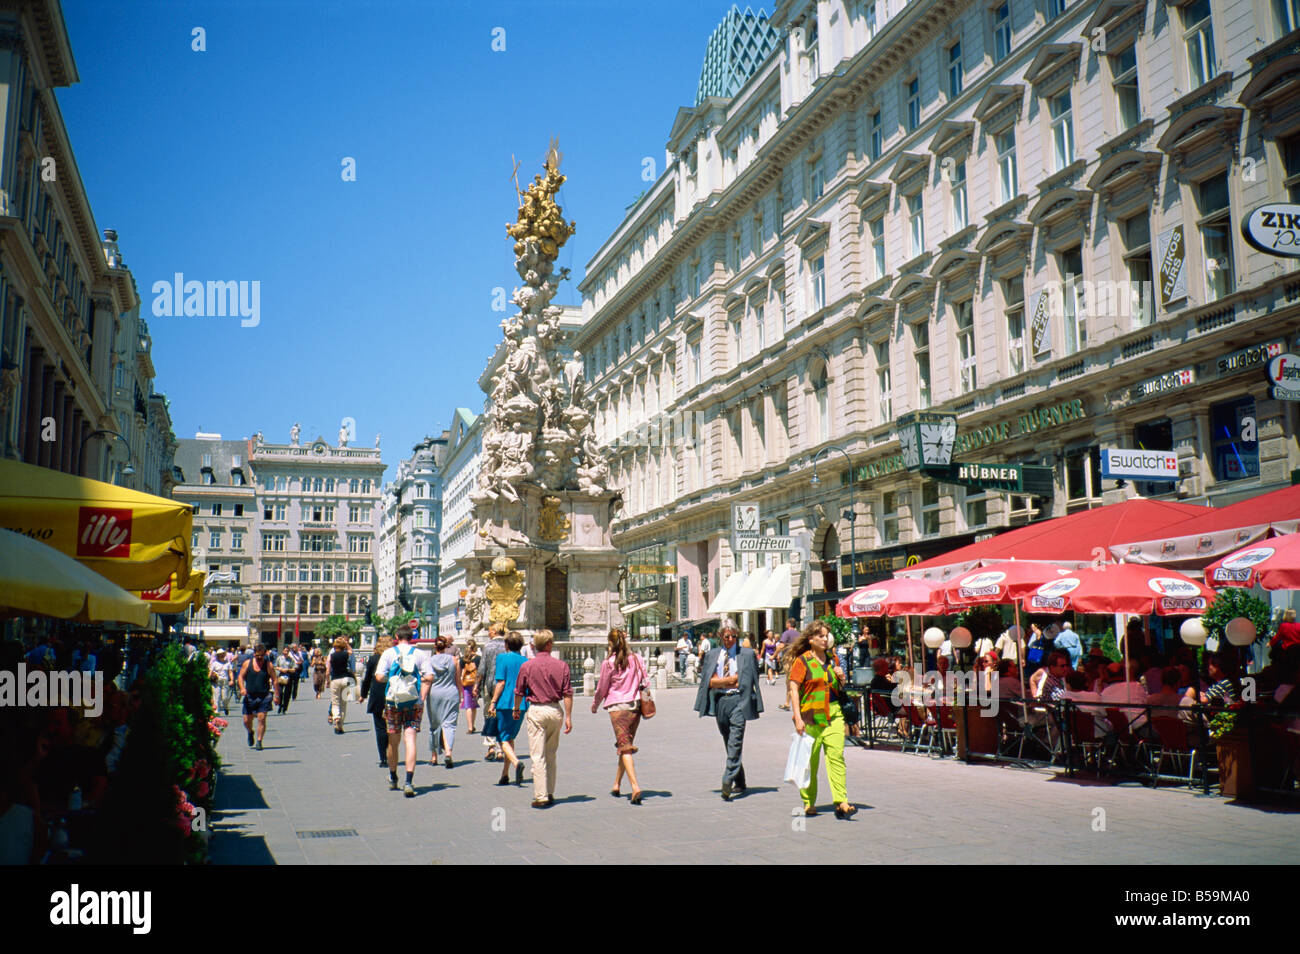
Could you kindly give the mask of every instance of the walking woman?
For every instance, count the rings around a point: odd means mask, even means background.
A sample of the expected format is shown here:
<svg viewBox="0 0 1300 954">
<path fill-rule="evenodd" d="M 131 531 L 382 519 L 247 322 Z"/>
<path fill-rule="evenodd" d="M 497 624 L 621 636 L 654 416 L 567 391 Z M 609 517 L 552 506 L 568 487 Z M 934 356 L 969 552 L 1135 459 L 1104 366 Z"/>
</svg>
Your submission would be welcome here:
<svg viewBox="0 0 1300 954">
<path fill-rule="evenodd" d="M 482 664 L 482 660 L 476 641 L 470 637 L 460 658 L 460 669 L 459 684 L 461 688 L 461 707 L 467 713 L 468 734 L 475 734 L 475 721 L 478 705 L 475 690 L 478 680 L 479 669 Z"/>
<path fill-rule="evenodd" d="M 631 804 L 641 805 L 642 793 L 635 772 L 633 756 L 637 751 L 634 741 L 641 720 L 640 701 L 641 690 L 646 681 L 646 667 L 640 656 L 630 651 L 626 634 L 622 629 L 610 629 L 607 640 L 607 654 L 603 662 L 591 709 L 593 715 L 602 701 L 611 721 L 618 757 L 615 784 L 610 794 L 620 798 L 622 780 L 625 772 L 632 787 Z"/>
<path fill-rule="evenodd" d="M 320 699 L 325 686 L 327 666 L 325 658 L 318 647 L 313 647 L 311 655 L 311 666 L 313 677 L 313 683 L 316 699 Z"/>
<path fill-rule="evenodd" d="M 360 690 L 360 700 L 366 703 L 366 711 L 371 715 L 375 731 L 380 767 L 387 768 L 387 727 L 384 717 L 385 695 L 385 687 L 373 678 L 380 658 L 385 651 L 393 645 L 393 638 L 387 634 L 379 638 L 373 651 L 366 663 Z"/>
<path fill-rule="evenodd" d="M 329 657 L 330 720 L 336 734 L 343 734 L 347 700 L 347 691 L 351 684 L 350 654 L 347 641 L 344 637 L 340 636 L 334 640 L 333 649 Z"/>
<path fill-rule="evenodd" d="M 769 686 L 774 685 L 778 669 L 778 641 L 775 632 L 769 629 L 765 634 L 765 638 L 762 647 L 762 659 Z"/>
<path fill-rule="evenodd" d="M 509 772 L 512 764 L 515 768 L 515 785 L 523 785 L 523 764 L 514 751 L 514 740 L 517 736 L 528 708 L 528 701 L 525 697 L 520 704 L 519 717 L 515 718 L 511 706 L 518 674 L 525 661 L 521 653 L 524 643 L 523 637 L 517 632 L 511 631 L 505 638 L 505 651 L 498 653 L 495 659 L 494 689 L 488 705 L 487 717 L 497 716 L 497 739 L 504 763 L 498 785 L 509 785 Z M 506 703 L 505 708 L 499 708 L 499 702 L 504 699 Z"/>
<path fill-rule="evenodd" d="M 452 755 L 461 698 L 461 661 L 451 653 L 451 639 L 440 635 L 435 641 L 433 655 L 430 661 L 434 677 L 428 700 L 428 709 L 431 732 L 431 765 L 437 765 L 439 752 L 445 752 L 447 769 L 454 766 Z"/>
<path fill-rule="evenodd" d="M 846 680 L 835 658 L 828 651 L 828 635 L 825 627 L 818 621 L 805 628 L 789 649 L 788 700 L 796 732 L 802 735 L 806 732 L 812 735 L 811 775 L 808 787 L 800 791 L 806 816 L 818 815 L 816 807 L 818 767 L 822 748 L 826 750 L 828 774 L 837 818 L 849 819 L 858 809 L 848 801 L 844 758 L 845 722 L 838 699 Z"/>
</svg>

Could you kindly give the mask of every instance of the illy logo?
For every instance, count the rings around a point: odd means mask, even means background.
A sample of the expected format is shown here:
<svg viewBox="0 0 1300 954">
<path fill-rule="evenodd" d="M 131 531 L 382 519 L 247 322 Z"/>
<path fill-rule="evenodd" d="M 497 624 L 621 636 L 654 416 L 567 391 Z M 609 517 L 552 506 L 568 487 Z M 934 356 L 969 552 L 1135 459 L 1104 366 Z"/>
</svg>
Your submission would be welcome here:
<svg viewBox="0 0 1300 954">
<path fill-rule="evenodd" d="M 127 509 L 79 507 L 77 557 L 96 557 L 125 558 L 129 556 L 131 540 L 132 511 Z"/>
</svg>

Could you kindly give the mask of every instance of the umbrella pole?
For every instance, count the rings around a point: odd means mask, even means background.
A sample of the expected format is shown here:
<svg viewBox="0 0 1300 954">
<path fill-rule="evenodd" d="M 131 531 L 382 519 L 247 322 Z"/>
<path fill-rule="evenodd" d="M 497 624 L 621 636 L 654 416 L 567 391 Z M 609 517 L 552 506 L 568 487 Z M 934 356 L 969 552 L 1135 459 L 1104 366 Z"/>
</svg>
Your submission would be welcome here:
<svg viewBox="0 0 1300 954">
<path fill-rule="evenodd" d="M 910 615 L 904 615 L 907 647 L 908 663 L 908 667 L 909 673 L 913 668 L 913 653 L 910 632 Z"/>
<path fill-rule="evenodd" d="M 1019 601 L 1013 602 L 1013 610 L 1017 634 L 1018 663 L 1017 668 L 1022 683 L 1022 687 L 1026 685 L 1024 668 L 1026 661 L 1023 632 L 1020 621 L 1019 608 Z"/>
</svg>

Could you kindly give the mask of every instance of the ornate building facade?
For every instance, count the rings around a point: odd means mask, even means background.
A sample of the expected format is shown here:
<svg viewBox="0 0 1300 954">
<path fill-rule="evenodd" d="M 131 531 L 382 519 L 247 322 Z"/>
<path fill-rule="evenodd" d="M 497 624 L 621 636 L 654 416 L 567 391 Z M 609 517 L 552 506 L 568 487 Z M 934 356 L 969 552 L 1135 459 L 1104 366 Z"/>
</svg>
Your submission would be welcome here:
<svg viewBox="0 0 1300 954">
<path fill-rule="evenodd" d="M 101 242 L 54 92 L 79 80 L 58 0 L 21 0 L 0 8 L 0 93 L 5 121 L 0 140 L 0 455 L 155 493 L 166 493 L 174 448 L 169 415 L 151 411 L 153 372 L 147 328 L 139 318 L 139 299 L 133 278 L 116 247 L 116 233 L 107 229 Z"/>
<path fill-rule="evenodd" d="M 1139 494 L 1222 504 L 1282 486 L 1299 466 L 1297 404 L 1274 399 L 1262 367 L 1268 356 L 1296 348 L 1300 295 L 1296 259 L 1268 255 L 1245 242 L 1238 223 L 1263 201 L 1296 201 L 1300 190 L 1300 99 L 1290 93 L 1300 59 L 1295 4 L 1262 0 L 936 2 L 783 0 L 770 20 L 782 41 L 730 97 L 705 97 L 678 112 L 668 139 L 669 166 L 589 262 L 582 285 L 585 325 L 578 338 L 597 407 L 597 427 L 628 508 L 615 528 L 617 545 L 661 593 L 649 624 L 703 617 L 728 576 L 766 562 L 790 562 L 794 607 L 823 609 L 836 593 L 999 529 Z M 941 483 L 908 471 L 897 439 L 898 419 L 916 410 L 956 414 L 955 461 L 1033 464 L 1051 468 L 1051 489 L 1034 495 Z M 1162 483 L 1103 479 L 1099 452 L 1110 447 L 1166 450 L 1177 459 L 1178 479 Z M 735 552 L 731 506 L 742 501 L 759 506 L 758 534 L 777 537 L 770 553 Z"/>
<path fill-rule="evenodd" d="M 461 593 L 468 585 L 465 569 L 455 561 L 469 554 L 472 549 L 477 528 L 474 522 L 470 494 L 477 485 L 480 465 L 483 417 L 462 406 L 453 411 L 443 470 L 442 514 L 440 520 L 440 608 L 439 631 L 445 634 L 457 633 L 457 621 L 461 623 L 461 633 L 466 631 L 465 607 Z"/>
<path fill-rule="evenodd" d="M 413 456 L 398 463 L 396 479 L 384 488 L 375 562 L 379 610 L 389 616 L 404 612 L 414 612 L 423 620 L 436 621 L 440 614 L 440 542 L 444 485 L 442 468 L 447 449 L 448 438 L 445 433 L 436 438 L 428 437 L 413 447 Z"/>
</svg>

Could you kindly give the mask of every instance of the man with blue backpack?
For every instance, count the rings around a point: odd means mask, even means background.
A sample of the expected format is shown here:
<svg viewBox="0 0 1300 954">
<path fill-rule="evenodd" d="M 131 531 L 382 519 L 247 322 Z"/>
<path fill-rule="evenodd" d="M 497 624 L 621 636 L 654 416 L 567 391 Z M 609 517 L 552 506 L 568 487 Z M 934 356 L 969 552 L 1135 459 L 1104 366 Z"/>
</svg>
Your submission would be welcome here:
<svg viewBox="0 0 1300 954">
<path fill-rule="evenodd" d="M 412 630 L 407 623 L 399 627 L 395 634 L 398 643 L 384 652 L 375 668 L 375 680 L 385 687 L 384 715 L 388 738 L 388 762 L 391 790 L 399 790 L 397 772 L 399 743 L 405 743 L 405 785 L 403 790 L 406 797 L 414 797 L 413 775 L 417 758 L 416 738 L 419 731 L 428 694 L 434 678 L 430 655 L 412 645 Z"/>
</svg>

